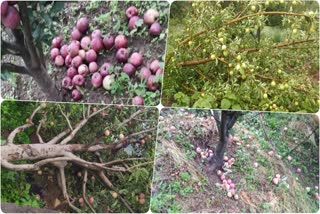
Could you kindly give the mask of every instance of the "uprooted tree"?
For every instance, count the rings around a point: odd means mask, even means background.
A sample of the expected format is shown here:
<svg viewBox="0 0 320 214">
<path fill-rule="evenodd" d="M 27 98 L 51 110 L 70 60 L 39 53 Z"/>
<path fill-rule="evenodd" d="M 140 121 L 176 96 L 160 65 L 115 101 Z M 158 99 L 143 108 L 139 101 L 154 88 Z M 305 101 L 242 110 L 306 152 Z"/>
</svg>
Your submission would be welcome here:
<svg viewBox="0 0 320 214">
<path fill-rule="evenodd" d="M 45 45 L 51 44 L 49 38 L 51 38 L 55 28 L 54 19 L 57 19 L 56 14 L 63 8 L 64 2 L 28 2 L 20 1 L 16 3 L 4 1 L 1 5 L 7 4 L 7 15 L 2 14 L 2 24 L 1 28 L 7 33 L 2 33 L 1 38 L 1 57 L 2 61 L 1 65 L 2 75 L 2 79 L 7 74 L 11 72 L 31 76 L 46 96 L 47 100 L 53 100 L 57 101 L 62 100 L 62 95 L 56 87 L 55 83 L 49 75 L 44 54 Z M 15 56 L 18 62 L 21 58 L 24 65 L 16 64 L 4 56 Z"/>
<path fill-rule="evenodd" d="M 52 104 L 43 103 L 34 105 L 33 111 L 23 124 L 10 131 L 4 144 L 1 145 L 1 167 L 11 170 L 18 171 L 37 171 L 44 168 L 44 166 L 57 168 L 58 181 L 64 198 L 69 207 L 76 212 L 82 212 L 74 203 L 77 198 L 68 194 L 68 180 L 65 175 L 69 172 L 70 165 L 80 167 L 83 173 L 82 197 L 92 212 L 96 212 L 93 207 L 88 201 L 86 193 L 86 186 L 88 179 L 88 174 L 92 174 L 98 176 L 105 185 L 107 190 L 112 190 L 128 212 L 137 212 L 136 205 L 132 205 L 132 200 L 138 204 L 134 199 L 138 193 L 134 193 L 135 189 L 139 190 L 147 195 L 150 187 L 144 182 L 149 181 L 139 178 L 139 175 L 134 175 L 135 171 L 147 167 L 152 170 L 154 142 L 156 128 L 155 109 L 139 108 L 134 107 L 126 108 L 119 106 L 103 106 Z M 119 191 L 118 187 L 113 182 L 115 177 L 119 176 L 123 178 L 128 175 L 129 179 L 128 183 L 133 180 L 130 175 L 138 178 L 142 184 L 144 191 L 136 185 L 131 189 L 126 191 L 132 191 L 132 195 L 123 190 Z M 31 134 L 23 135 L 29 128 L 35 137 L 30 140 L 26 140 L 21 136 L 28 136 Z M 128 147 L 131 148 L 129 153 L 124 149 Z M 30 142 L 21 142 L 19 141 L 32 141 Z M 130 202 L 126 197 L 131 198 Z M 9 105 L 5 109 L 12 107 Z"/>
</svg>

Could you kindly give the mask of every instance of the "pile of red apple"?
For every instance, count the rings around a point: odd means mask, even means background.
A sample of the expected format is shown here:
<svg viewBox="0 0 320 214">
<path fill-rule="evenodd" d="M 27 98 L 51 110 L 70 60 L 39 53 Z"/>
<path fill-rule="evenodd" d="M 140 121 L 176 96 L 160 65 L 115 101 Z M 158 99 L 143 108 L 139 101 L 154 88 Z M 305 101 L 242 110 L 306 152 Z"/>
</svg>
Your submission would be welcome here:
<svg viewBox="0 0 320 214">
<path fill-rule="evenodd" d="M 149 30 L 150 35 L 155 36 L 159 36 L 162 30 L 161 25 L 155 20 L 159 17 L 159 13 L 157 10 L 153 9 L 149 9 L 144 13 L 143 22 L 146 24 L 150 27 Z M 128 27 L 130 31 L 136 28 L 137 27 L 136 23 L 140 20 L 142 20 L 143 19 L 138 16 L 138 10 L 136 7 L 132 6 L 130 6 L 126 11 L 126 15 L 128 19 Z"/>
<path fill-rule="evenodd" d="M 77 22 L 70 35 L 72 41 L 64 45 L 62 36 L 55 37 L 52 41 L 52 48 L 49 55 L 57 67 L 67 67 L 66 76 L 62 81 L 62 87 L 67 90 L 72 90 L 71 94 L 74 101 L 80 100 L 83 96 L 79 88 L 84 87 L 86 78 L 91 78 L 91 85 L 95 88 L 102 87 L 107 90 L 111 90 L 112 83 L 116 81 L 116 77 L 113 73 L 113 65 L 109 62 L 105 62 L 100 65 L 97 62 L 99 54 L 104 50 L 115 50 L 115 56 L 116 60 L 122 67 L 122 72 L 126 73 L 132 79 L 138 70 L 137 76 L 140 81 L 146 81 L 146 88 L 150 91 L 155 91 L 159 89 L 161 85 L 156 81 L 160 78 L 155 77 L 163 74 L 163 70 L 160 65 L 160 62 L 156 59 L 152 60 L 146 67 L 144 61 L 142 54 L 138 52 L 129 53 L 128 48 L 128 42 L 126 36 L 121 34 L 115 35 L 109 34 L 103 37 L 101 29 L 96 29 L 89 33 L 89 21 L 87 17 L 82 17 Z M 153 9 L 148 9 L 144 16 L 144 22 L 150 26 L 150 34 L 156 36 L 160 34 L 161 30 L 161 26 L 156 21 L 159 15 L 157 11 Z M 134 28 L 135 24 L 134 20 L 137 15 L 137 8 L 131 6 L 126 11 L 126 15 L 129 20 L 129 28 Z M 137 96 L 132 99 L 132 104 L 137 105 L 143 105 L 144 101 L 142 96 Z"/>
<path fill-rule="evenodd" d="M 233 198 L 232 197 L 236 200 L 240 199 L 239 198 L 239 196 L 236 192 L 236 188 L 235 183 L 231 180 L 233 179 L 227 178 L 226 174 L 224 174 L 220 169 L 219 171 L 218 169 L 217 174 L 220 178 L 222 183 L 221 184 L 220 186 L 222 189 L 227 191 L 227 195 L 229 198 Z"/>
<path fill-rule="evenodd" d="M 199 146 L 198 148 L 197 146 L 196 151 L 200 156 L 202 160 L 208 160 L 213 156 L 213 152 L 212 150 L 208 148 L 209 149 L 201 149 Z"/>
</svg>

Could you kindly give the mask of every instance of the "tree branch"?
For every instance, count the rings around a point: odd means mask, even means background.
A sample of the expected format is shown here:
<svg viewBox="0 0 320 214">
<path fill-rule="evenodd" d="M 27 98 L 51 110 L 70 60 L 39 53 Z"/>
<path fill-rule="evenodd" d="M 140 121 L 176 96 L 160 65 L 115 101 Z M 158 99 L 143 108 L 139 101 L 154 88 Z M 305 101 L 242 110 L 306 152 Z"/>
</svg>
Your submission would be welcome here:
<svg viewBox="0 0 320 214">
<path fill-rule="evenodd" d="M 7 139 L 7 143 L 8 145 L 13 144 L 14 139 L 16 135 L 17 134 L 23 131 L 27 128 L 32 127 L 34 125 L 32 121 L 33 119 L 33 118 L 37 112 L 41 109 L 41 105 L 37 107 L 33 112 L 30 118 L 26 119 L 28 120 L 28 123 L 18 127 L 12 131 L 9 135 Z"/>
<path fill-rule="evenodd" d="M 125 120 L 121 123 L 118 125 L 117 129 L 118 129 L 124 125 L 125 124 L 132 120 L 134 118 L 142 112 L 146 110 L 147 109 L 139 109 L 139 110 L 132 114 L 129 118 Z"/>
<path fill-rule="evenodd" d="M 28 10 L 26 2 L 20 1 L 22 2 L 18 2 L 19 8 L 24 12 L 20 13 L 21 17 L 22 25 L 22 29 L 25 41 L 25 46 L 28 51 L 29 51 L 31 59 L 31 67 L 40 67 L 41 62 L 37 53 L 35 45 L 33 41 L 32 32 L 30 25 L 28 14 L 27 12 Z"/>
<path fill-rule="evenodd" d="M 244 19 L 246 19 L 252 17 L 263 15 L 280 15 L 297 16 L 303 16 L 308 18 L 310 17 L 304 14 L 295 13 L 279 11 L 263 11 L 265 12 L 260 12 L 253 14 L 248 15 L 240 17 L 237 18 L 230 21 L 224 23 L 225 25 L 229 25 L 240 21 Z"/>
<path fill-rule="evenodd" d="M 42 126 L 42 122 L 41 120 L 37 128 L 36 133 L 37 136 L 40 143 L 44 143 L 44 142 L 39 132 L 40 132 L 41 126 Z"/>
<path fill-rule="evenodd" d="M 3 63 L 2 62 L 1 67 L 2 72 L 6 70 L 10 72 L 15 73 L 26 75 L 31 75 L 26 67 L 22 66 L 20 66 L 10 63 Z"/>
<path fill-rule="evenodd" d="M 60 144 L 66 144 L 71 141 L 79 130 L 87 123 L 89 119 L 98 114 L 106 109 L 110 107 L 111 106 L 107 106 L 107 107 L 102 108 L 99 110 L 93 113 L 86 118 L 85 117 L 85 112 L 83 109 L 84 119 L 77 124 L 68 137 L 67 137 L 60 142 Z"/>
<path fill-rule="evenodd" d="M 93 213 L 97 213 L 96 212 L 90 204 L 87 199 L 86 194 L 86 188 L 87 178 L 88 172 L 87 174 L 87 169 L 85 169 L 84 172 L 83 183 L 82 187 L 83 197 L 85 202 L 89 207 Z"/>
<path fill-rule="evenodd" d="M 64 116 L 66 120 L 71 131 L 73 130 L 72 126 L 68 117 L 67 116 L 62 110 L 61 106 L 58 104 L 58 106 L 62 115 Z"/>
<path fill-rule="evenodd" d="M 11 54 L 19 56 L 22 56 L 24 54 L 25 50 L 20 46 L 16 44 L 2 40 L 2 48 L 6 50 Z"/>
<path fill-rule="evenodd" d="M 60 139 L 61 139 L 72 130 L 68 129 L 64 131 L 59 134 L 51 139 L 50 141 L 45 144 L 54 144 L 58 143 Z"/>
<path fill-rule="evenodd" d="M 308 40 L 303 40 L 288 42 L 282 43 L 275 45 L 274 45 L 267 49 L 284 49 L 289 46 L 293 45 L 306 43 L 311 42 L 313 42 L 317 40 L 318 39 L 306 39 Z M 243 49 L 238 52 L 257 52 L 262 49 L 264 48 L 249 48 L 247 49 Z"/>
</svg>

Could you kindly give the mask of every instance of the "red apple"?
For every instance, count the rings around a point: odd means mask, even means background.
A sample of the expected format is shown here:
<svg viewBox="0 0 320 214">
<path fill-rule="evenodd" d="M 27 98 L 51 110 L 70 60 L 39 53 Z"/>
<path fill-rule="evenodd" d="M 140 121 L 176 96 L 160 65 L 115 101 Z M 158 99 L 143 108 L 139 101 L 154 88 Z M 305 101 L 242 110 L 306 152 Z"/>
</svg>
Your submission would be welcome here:
<svg viewBox="0 0 320 214">
<path fill-rule="evenodd" d="M 74 76 L 72 80 L 72 84 L 75 86 L 83 86 L 85 82 L 85 80 L 83 76 L 79 74 L 78 74 Z"/>
<path fill-rule="evenodd" d="M 78 40 L 79 42 L 80 38 L 81 40 L 82 34 L 77 28 L 74 28 L 71 33 L 71 39 L 74 40 Z"/>
<path fill-rule="evenodd" d="M 8 9 L 8 2 L 6 1 L 2 1 L 1 4 L 1 17 L 5 17 L 7 13 Z"/>
<path fill-rule="evenodd" d="M 124 71 L 127 75 L 131 77 L 135 72 L 135 66 L 130 63 L 126 63 L 123 67 L 123 73 Z"/>
<path fill-rule="evenodd" d="M 62 81 L 62 87 L 66 89 L 69 89 L 72 85 L 72 79 L 71 78 L 67 76 L 68 77 L 65 77 Z"/>
<path fill-rule="evenodd" d="M 91 48 L 97 52 L 101 51 L 102 50 L 104 46 L 101 38 L 100 37 L 96 37 L 92 39 L 91 44 Z"/>
<path fill-rule="evenodd" d="M 100 70 L 100 74 L 102 75 L 102 77 L 108 76 L 106 75 L 110 75 L 110 70 L 109 69 L 112 65 L 112 64 L 105 62 L 107 63 L 105 63 L 101 66 L 99 72 Z"/>
<path fill-rule="evenodd" d="M 151 26 L 149 30 L 149 33 L 153 36 L 159 36 L 162 30 L 161 26 L 158 22 L 154 22 Z"/>
<path fill-rule="evenodd" d="M 91 82 L 93 86 L 93 87 L 97 88 L 101 86 L 102 84 L 102 75 L 99 73 L 97 72 L 93 74 L 91 78 Z"/>
<path fill-rule="evenodd" d="M 76 89 L 75 88 L 72 92 L 72 97 L 74 101 L 77 101 L 81 99 L 82 97 L 82 95 L 80 91 Z"/>
<path fill-rule="evenodd" d="M 123 35 L 118 35 L 115 39 L 115 45 L 116 49 L 125 48 L 127 47 L 127 40 L 125 36 Z"/>
<path fill-rule="evenodd" d="M 60 55 L 59 55 L 55 57 L 55 65 L 59 66 L 63 66 L 64 65 L 64 61 L 65 61 L 63 57 Z"/>
<path fill-rule="evenodd" d="M 85 58 L 88 63 L 92 62 L 97 60 L 97 56 L 96 52 L 92 49 L 90 49 L 90 50 L 86 52 L 86 57 Z"/>
<path fill-rule="evenodd" d="M 91 41 L 90 37 L 88 36 L 84 36 L 81 40 L 81 48 L 87 51 L 88 50 L 90 49 Z"/>
<path fill-rule="evenodd" d="M 102 37 L 102 33 L 100 29 L 96 29 L 91 33 L 91 37 L 92 39 L 97 38 L 101 39 Z"/>
<path fill-rule="evenodd" d="M 147 80 L 151 75 L 151 71 L 146 67 L 142 67 L 138 76 L 141 81 L 143 80 Z"/>
<path fill-rule="evenodd" d="M 52 60 L 56 60 L 55 59 L 60 53 L 59 49 L 57 48 L 53 48 L 52 50 L 51 48 L 50 55 Z"/>
<path fill-rule="evenodd" d="M 71 78 L 72 79 L 76 74 L 77 76 L 78 72 L 76 68 L 72 67 L 70 67 L 67 71 L 67 76 Z"/>
<path fill-rule="evenodd" d="M 143 105 L 144 101 L 142 97 L 141 96 L 137 96 L 133 98 L 132 101 L 132 105 Z"/>
<path fill-rule="evenodd" d="M 128 25 L 130 31 L 137 27 L 136 24 L 136 22 L 140 20 L 141 18 L 137 16 L 134 16 L 130 18 Z"/>
<path fill-rule="evenodd" d="M 89 70 L 92 74 L 93 73 L 98 71 L 98 64 L 95 62 L 90 62 L 89 65 Z"/>
<path fill-rule="evenodd" d="M 154 75 L 150 75 L 147 81 L 146 85 L 148 90 L 152 91 L 156 91 L 159 87 L 160 86 L 159 83 L 158 83 L 154 81 L 155 77 Z"/>
<path fill-rule="evenodd" d="M 136 52 L 135 52 L 130 56 L 129 63 L 130 63 L 137 67 L 141 65 L 143 62 L 143 58 L 140 53 Z"/>
<path fill-rule="evenodd" d="M 157 10 L 153 9 L 149 9 L 145 12 L 144 17 L 144 22 L 148 25 L 150 25 L 154 23 L 155 21 L 159 16 L 159 12 Z"/>
<path fill-rule="evenodd" d="M 77 56 L 73 58 L 71 62 L 71 65 L 76 68 L 78 68 L 82 63 L 82 58 L 79 56 Z"/>
<path fill-rule="evenodd" d="M 136 7 L 132 6 L 131 5 L 128 9 L 127 7 L 126 13 L 126 17 L 129 19 L 134 16 L 137 16 L 138 14 L 138 9 Z"/>
<path fill-rule="evenodd" d="M 116 56 L 116 58 L 118 62 L 127 62 L 128 57 L 128 53 L 127 49 L 123 48 L 121 48 L 117 51 Z"/>
<path fill-rule="evenodd" d="M 60 49 L 60 53 L 62 57 L 63 55 L 63 59 L 64 57 L 65 59 L 68 54 L 68 45 L 63 45 Z"/>
<path fill-rule="evenodd" d="M 89 26 L 89 22 L 87 18 L 85 17 L 83 17 L 78 20 L 76 25 L 78 30 L 83 33 L 86 32 Z"/>
<path fill-rule="evenodd" d="M 85 76 L 89 73 L 89 69 L 87 65 L 85 64 L 81 64 L 78 68 L 78 73 L 83 76 Z"/>
<path fill-rule="evenodd" d="M 107 35 L 105 38 L 104 36 L 103 43 L 105 47 L 105 48 L 109 50 L 110 49 L 114 46 L 114 42 L 115 38 L 111 35 Z"/>
</svg>

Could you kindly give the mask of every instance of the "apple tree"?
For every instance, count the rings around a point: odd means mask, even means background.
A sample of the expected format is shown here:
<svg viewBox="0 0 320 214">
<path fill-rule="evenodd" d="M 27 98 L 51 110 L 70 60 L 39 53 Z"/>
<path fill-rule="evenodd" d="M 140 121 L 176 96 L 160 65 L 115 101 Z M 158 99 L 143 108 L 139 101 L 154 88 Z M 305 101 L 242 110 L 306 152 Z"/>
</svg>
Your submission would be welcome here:
<svg viewBox="0 0 320 214">
<path fill-rule="evenodd" d="M 4 80 L 11 77 L 13 73 L 31 76 L 41 90 L 46 96 L 47 100 L 62 100 L 62 96 L 56 87 L 55 83 L 49 75 L 44 50 L 47 49 L 50 44 L 50 40 L 56 29 L 56 25 L 55 21 L 59 19 L 58 14 L 64 7 L 64 2 L 46 1 L 34 2 L 18 1 L 3 1 L 1 4 L 1 11 L 2 23 L 1 28 L 3 33 L 1 35 L 1 72 L 1 79 Z"/>
<path fill-rule="evenodd" d="M 171 14 L 163 90 L 164 105 L 228 109 L 239 109 L 293 112 L 301 111 L 306 112 L 316 112 L 319 108 L 319 52 L 319 35 L 318 31 L 319 19 L 317 8 L 319 3 L 312 1 L 279 1 L 268 0 L 264 1 L 250 1 L 174 2 L 171 8 Z"/>
</svg>

